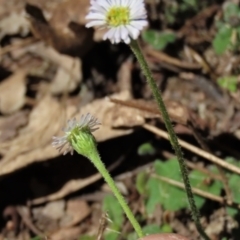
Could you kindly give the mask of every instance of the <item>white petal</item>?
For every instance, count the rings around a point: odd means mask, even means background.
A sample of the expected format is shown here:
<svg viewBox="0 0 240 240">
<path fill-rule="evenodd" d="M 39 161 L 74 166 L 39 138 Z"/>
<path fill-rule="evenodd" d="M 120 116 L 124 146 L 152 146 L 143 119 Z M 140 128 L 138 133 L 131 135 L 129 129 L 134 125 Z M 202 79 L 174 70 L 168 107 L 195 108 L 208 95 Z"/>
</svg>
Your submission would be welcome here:
<svg viewBox="0 0 240 240">
<path fill-rule="evenodd" d="M 105 16 L 103 14 L 99 13 L 89 13 L 86 17 L 86 19 L 91 20 L 104 20 L 105 18 Z"/>
<path fill-rule="evenodd" d="M 85 25 L 87 29 L 88 28 L 95 26 L 104 26 L 105 24 L 105 22 L 101 20 L 94 20 L 96 21 L 92 21 L 88 23 Z"/>
<path fill-rule="evenodd" d="M 104 8 L 106 11 L 112 6 L 111 1 L 104 0 L 100 0 L 99 2 L 98 0 L 98 5 Z"/>
<path fill-rule="evenodd" d="M 138 37 L 140 33 L 139 30 L 130 25 L 127 25 L 126 28 L 128 29 L 129 33 L 129 34 L 133 39 L 137 39 L 137 37 Z"/>
<path fill-rule="evenodd" d="M 109 31 L 104 34 L 103 38 L 104 40 L 109 39 L 111 40 L 111 38 L 112 40 L 115 32 L 115 29 L 113 28 L 112 27 Z"/>
<path fill-rule="evenodd" d="M 124 39 L 124 41 L 126 44 L 130 44 L 131 40 L 128 36 L 127 38 Z"/>
<path fill-rule="evenodd" d="M 148 25 L 148 22 L 145 20 L 133 20 L 135 21 L 131 21 L 131 26 L 132 26 L 138 29 L 139 30 L 141 30 Z"/>
</svg>

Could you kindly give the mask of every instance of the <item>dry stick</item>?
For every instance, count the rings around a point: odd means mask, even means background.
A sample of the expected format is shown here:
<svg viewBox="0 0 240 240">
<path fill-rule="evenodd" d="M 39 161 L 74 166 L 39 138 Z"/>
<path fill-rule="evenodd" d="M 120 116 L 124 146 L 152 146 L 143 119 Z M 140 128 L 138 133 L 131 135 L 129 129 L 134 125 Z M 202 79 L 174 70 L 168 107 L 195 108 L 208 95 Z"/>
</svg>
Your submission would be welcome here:
<svg viewBox="0 0 240 240">
<path fill-rule="evenodd" d="M 221 180 L 223 184 L 227 199 L 230 201 L 232 201 L 232 194 L 228 184 L 228 179 L 223 169 L 218 165 L 216 165 L 217 168 L 221 177 Z M 195 138 L 198 142 L 202 148 L 204 150 L 209 153 L 213 155 L 212 151 L 210 149 L 204 141 L 201 136 L 195 129 L 191 121 L 188 121 L 188 126 L 192 131 L 193 134 Z"/>
<path fill-rule="evenodd" d="M 234 207 L 240 209 L 240 204 L 234 203 L 232 201 L 226 200 L 222 197 L 215 195 L 199 189 L 193 187 L 192 189 L 193 193 L 198 194 L 198 195 L 209 199 L 220 203 L 223 204 L 227 204 L 229 206 Z M 156 174 L 151 175 L 155 178 L 170 184 L 174 186 L 178 187 L 182 189 L 185 189 L 184 184 L 179 182 L 180 181 L 175 181 L 175 180 L 160 176 Z"/>
<path fill-rule="evenodd" d="M 17 206 L 17 211 L 18 213 L 21 217 L 23 221 L 26 226 L 27 227 L 35 234 L 40 237 L 44 238 L 47 236 L 42 232 L 35 226 L 28 213 L 28 211 L 27 207 L 23 206 Z"/>
<path fill-rule="evenodd" d="M 104 212 L 101 217 L 98 231 L 97 235 L 97 239 L 95 240 L 103 240 L 103 236 L 104 232 L 107 227 L 108 222 L 109 218 L 107 212 Z"/>
<path fill-rule="evenodd" d="M 201 166 L 199 166 L 196 164 L 190 161 L 185 159 L 187 166 L 192 169 L 197 170 L 205 174 L 210 177 L 210 178 L 216 180 L 220 180 L 221 182 L 221 176 L 212 172 L 209 170 Z M 167 151 L 163 151 L 163 156 L 167 158 L 168 159 L 175 157 L 175 155 L 174 154 Z"/>
<path fill-rule="evenodd" d="M 180 139 L 179 140 L 179 144 L 183 147 L 196 154 L 222 167 L 240 175 L 240 168 L 237 167 L 224 161 L 223 159 L 219 158 L 214 155 L 207 152 L 188 143 Z M 160 129 L 149 124 L 144 124 L 143 127 L 148 130 L 168 140 L 169 139 L 168 136 L 167 132 L 164 131 Z"/>
</svg>

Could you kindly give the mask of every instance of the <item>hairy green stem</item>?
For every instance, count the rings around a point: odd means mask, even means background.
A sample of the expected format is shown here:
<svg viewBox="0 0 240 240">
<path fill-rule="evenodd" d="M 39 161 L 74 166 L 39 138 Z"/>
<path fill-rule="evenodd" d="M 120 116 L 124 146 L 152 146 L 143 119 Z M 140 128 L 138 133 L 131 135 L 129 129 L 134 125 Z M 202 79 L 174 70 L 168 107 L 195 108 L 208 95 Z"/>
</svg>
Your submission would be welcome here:
<svg viewBox="0 0 240 240">
<path fill-rule="evenodd" d="M 99 154 L 97 148 L 96 140 L 92 134 L 89 126 L 86 126 L 81 128 L 77 126 L 72 130 L 68 137 L 68 140 L 71 145 L 75 151 L 89 159 L 94 165 L 103 177 L 111 189 L 125 213 L 132 225 L 139 237 L 140 239 L 144 236 L 141 228 L 125 200 L 105 166 L 101 159 Z"/>
<path fill-rule="evenodd" d="M 97 169 L 102 175 L 106 182 L 109 186 L 120 204 L 124 211 L 127 217 L 131 223 L 139 238 L 142 238 L 144 235 L 140 225 L 139 224 L 125 200 L 123 196 L 120 192 L 114 181 L 110 175 L 108 171 L 102 161 L 98 153 L 97 148 L 96 151 L 92 151 L 89 155 L 88 157 L 90 161 L 94 164 Z"/>
<path fill-rule="evenodd" d="M 193 194 L 188 175 L 188 172 L 181 148 L 179 144 L 178 139 L 175 133 L 168 113 L 163 100 L 159 89 L 153 77 L 149 67 L 141 50 L 137 41 L 132 39 L 130 46 L 138 61 L 150 87 L 159 109 L 161 113 L 166 127 L 168 132 L 170 141 L 175 151 L 179 164 L 182 176 L 186 191 L 193 219 L 195 223 L 197 229 L 201 236 L 206 240 L 210 240 L 210 239 L 205 232 L 200 222 L 199 212 L 196 206 Z"/>
</svg>

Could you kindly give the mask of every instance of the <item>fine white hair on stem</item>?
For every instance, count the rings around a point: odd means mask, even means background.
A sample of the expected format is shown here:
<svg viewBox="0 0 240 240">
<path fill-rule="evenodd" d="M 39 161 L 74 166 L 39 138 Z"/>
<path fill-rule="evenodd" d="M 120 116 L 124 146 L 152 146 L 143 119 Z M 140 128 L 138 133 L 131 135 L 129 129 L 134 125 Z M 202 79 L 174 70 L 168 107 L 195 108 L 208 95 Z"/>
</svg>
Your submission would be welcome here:
<svg viewBox="0 0 240 240">
<path fill-rule="evenodd" d="M 86 25 L 87 28 L 95 26 L 98 27 L 105 27 L 109 29 L 105 34 L 103 38 L 104 40 L 109 39 L 113 43 L 118 43 L 122 41 L 129 45 L 132 39 L 136 40 L 140 34 L 141 30 L 148 25 L 146 8 L 145 7 L 144 0 L 91 0 L 90 4 L 91 4 L 88 15 L 87 14 L 86 19 L 90 21 Z"/>
<path fill-rule="evenodd" d="M 87 128 L 90 132 L 93 132 L 97 130 L 101 124 L 98 120 L 98 119 L 91 115 L 92 114 L 86 113 L 88 114 L 84 115 L 81 116 L 79 121 L 76 120 L 76 118 L 71 119 L 67 121 L 67 126 L 62 130 L 65 132 L 64 136 L 59 137 L 55 136 L 53 136 L 52 141 L 52 146 L 55 147 L 56 147 L 56 149 L 63 153 L 63 155 L 67 154 L 69 151 L 72 156 L 74 151 L 74 150 L 69 140 L 69 136 L 72 134 L 73 130 L 77 129 L 79 132 L 80 133 L 82 132 L 80 131 Z"/>
</svg>

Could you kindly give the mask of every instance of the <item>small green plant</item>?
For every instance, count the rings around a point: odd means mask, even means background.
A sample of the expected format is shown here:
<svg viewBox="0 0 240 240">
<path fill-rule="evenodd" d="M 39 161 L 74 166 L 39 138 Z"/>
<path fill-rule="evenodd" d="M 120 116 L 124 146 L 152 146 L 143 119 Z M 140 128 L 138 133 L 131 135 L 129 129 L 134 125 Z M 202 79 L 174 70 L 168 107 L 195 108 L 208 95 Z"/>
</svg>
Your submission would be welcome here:
<svg viewBox="0 0 240 240">
<path fill-rule="evenodd" d="M 232 193 L 232 199 L 234 203 L 240 204 L 240 187 L 239 189 L 240 176 L 234 173 L 230 172 L 228 172 L 228 179 L 229 187 Z M 228 215 L 233 216 L 234 216 L 239 213 L 239 209 L 234 208 L 230 207 L 227 207 L 227 211 Z M 226 161 L 239 167 L 240 167 L 240 163 L 236 159 L 232 157 L 228 157 L 227 159 L 226 157 Z"/>
<path fill-rule="evenodd" d="M 111 221 L 111 223 L 109 223 L 109 228 L 113 231 L 108 232 L 105 236 L 105 239 L 108 240 L 114 240 L 118 238 L 119 234 L 118 232 L 120 232 L 124 222 L 124 213 L 121 206 L 120 205 L 113 195 L 106 195 L 103 201 L 103 210 L 107 212 Z"/>
<path fill-rule="evenodd" d="M 156 205 L 161 204 L 165 210 L 176 211 L 188 207 L 188 204 L 185 193 L 183 190 L 168 183 L 160 180 L 154 177 L 148 178 L 147 182 L 143 184 L 143 179 L 141 188 L 139 179 L 142 179 L 142 174 L 141 172 L 137 178 L 137 189 L 143 193 L 143 188 L 146 198 L 146 210 L 148 214 L 152 214 L 154 212 Z M 211 193 L 219 196 L 222 186 L 221 182 L 217 181 L 213 181 L 208 185 L 205 181 L 208 177 L 207 175 L 197 170 L 193 170 L 189 176 L 192 187 L 196 187 L 197 188 Z M 181 182 L 181 175 L 178 169 L 178 163 L 176 159 L 171 159 L 164 162 L 159 160 L 155 161 L 154 165 L 155 173 L 161 177 L 165 177 Z M 202 207 L 206 200 L 205 198 L 194 195 L 195 201 L 198 208 Z M 144 188 L 145 184 L 146 186 L 145 190 Z M 215 169 L 212 170 L 216 171 Z"/>
<path fill-rule="evenodd" d="M 139 146 L 137 151 L 138 155 L 143 156 L 148 155 L 152 155 L 156 153 L 156 151 L 152 144 L 148 142 L 144 143 Z"/>
<path fill-rule="evenodd" d="M 231 3 L 229 3 L 224 10 L 223 14 L 223 18 L 221 21 L 217 21 L 216 24 L 217 29 L 217 33 L 213 41 L 213 45 L 214 49 L 217 54 L 222 54 L 228 49 L 233 51 L 237 50 L 240 44 L 239 39 L 240 41 L 240 9 L 238 5 Z"/>
<path fill-rule="evenodd" d="M 93 236 L 85 235 L 83 235 L 79 237 L 79 240 L 94 240 L 97 239 Z"/>
<path fill-rule="evenodd" d="M 183 190 L 178 187 L 174 186 L 167 182 L 161 180 L 154 176 L 150 176 L 145 172 L 139 172 L 136 178 L 136 187 L 138 191 L 144 198 L 146 211 L 148 215 L 153 214 L 155 210 L 157 205 L 161 205 L 165 210 L 173 211 L 177 211 L 188 207 L 188 203 L 185 195 Z M 223 189 L 223 185 L 221 181 L 212 179 L 210 180 L 208 175 L 197 170 L 192 170 L 189 175 L 190 180 L 192 187 L 199 189 L 212 194 L 218 197 Z M 177 160 L 173 158 L 165 161 L 156 160 L 154 164 L 154 169 L 157 176 L 166 178 L 182 182 L 180 173 L 178 169 L 178 165 Z M 236 174 L 231 172 L 227 172 L 228 180 L 229 187 L 232 194 L 233 199 L 232 199 L 234 203 L 240 204 L 240 190 L 239 188 L 240 176 Z M 196 195 L 194 197 L 197 207 L 200 208 L 203 206 L 206 201 L 206 198 Z M 227 207 L 227 212 L 229 215 L 234 217 L 238 212 L 239 214 L 239 209 L 232 207 Z M 230 163 L 240 167 L 239 163 L 235 158 L 229 157 L 225 160 Z M 212 165 L 207 168 L 214 174 L 218 174 L 218 169 Z"/>
<path fill-rule="evenodd" d="M 143 32 L 142 36 L 145 41 L 146 42 L 151 45 L 154 49 L 158 50 L 162 50 L 170 43 L 171 43 L 175 42 L 176 38 L 176 36 L 174 33 L 170 32 L 160 32 L 152 30 L 148 30 L 144 32 Z"/>
<path fill-rule="evenodd" d="M 169 24 L 173 24 L 177 22 L 175 21 L 179 21 L 178 15 L 185 15 L 186 17 L 186 13 L 195 13 L 201 9 L 205 6 L 206 6 L 206 2 L 202 1 L 194 0 L 180 0 L 176 1 L 172 0 L 173 1 L 165 1 L 164 12 L 164 20 Z"/>
<path fill-rule="evenodd" d="M 222 77 L 217 79 L 217 83 L 223 88 L 228 90 L 230 92 L 235 92 L 237 91 L 238 77 L 236 76 L 224 76 L 226 77 Z"/>
</svg>

